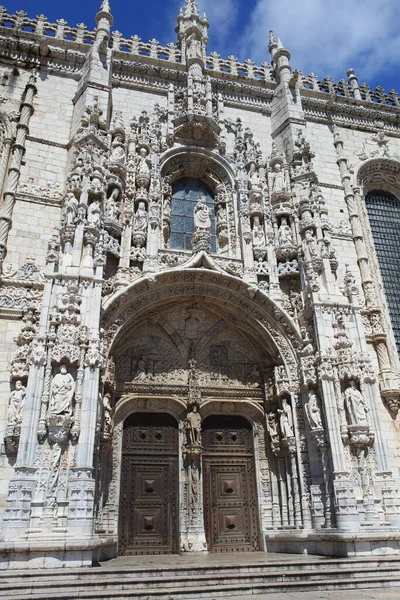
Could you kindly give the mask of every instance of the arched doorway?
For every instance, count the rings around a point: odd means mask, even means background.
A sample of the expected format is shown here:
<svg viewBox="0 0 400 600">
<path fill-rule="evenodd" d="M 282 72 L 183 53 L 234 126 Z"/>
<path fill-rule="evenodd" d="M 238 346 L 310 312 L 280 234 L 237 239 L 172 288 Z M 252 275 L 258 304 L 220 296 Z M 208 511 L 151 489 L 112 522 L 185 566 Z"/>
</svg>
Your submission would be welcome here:
<svg viewBox="0 0 400 600">
<path fill-rule="evenodd" d="M 203 475 L 205 528 L 209 551 L 215 552 L 248 552 L 260 550 L 259 517 L 255 471 L 253 433 L 250 423 L 241 416 L 209 416 L 203 423 L 202 431 L 203 449 Z"/>
<path fill-rule="evenodd" d="M 119 519 L 119 554 L 125 555 L 136 554 L 159 554 L 172 553 L 178 551 L 178 425 L 174 418 L 168 414 L 134 413 L 125 420 L 123 432 L 121 484 Z"/>
</svg>

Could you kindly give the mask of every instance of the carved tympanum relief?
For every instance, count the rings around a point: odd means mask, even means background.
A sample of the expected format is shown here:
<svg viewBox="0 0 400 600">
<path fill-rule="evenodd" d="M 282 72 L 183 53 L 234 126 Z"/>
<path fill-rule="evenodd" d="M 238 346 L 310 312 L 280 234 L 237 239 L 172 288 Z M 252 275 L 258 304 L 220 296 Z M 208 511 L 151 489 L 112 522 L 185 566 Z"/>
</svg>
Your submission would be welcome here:
<svg viewBox="0 0 400 600">
<path fill-rule="evenodd" d="M 147 322 L 143 322 L 129 329 L 118 343 L 114 352 L 117 382 L 122 383 L 188 385 L 188 361 L 193 357 L 197 361 L 200 385 L 214 387 L 226 386 L 256 389 L 261 386 L 263 365 L 253 340 L 238 328 L 227 316 L 221 317 L 201 304 L 182 305 L 153 316 Z M 268 360 L 268 356 L 264 361 L 264 367 Z"/>
</svg>

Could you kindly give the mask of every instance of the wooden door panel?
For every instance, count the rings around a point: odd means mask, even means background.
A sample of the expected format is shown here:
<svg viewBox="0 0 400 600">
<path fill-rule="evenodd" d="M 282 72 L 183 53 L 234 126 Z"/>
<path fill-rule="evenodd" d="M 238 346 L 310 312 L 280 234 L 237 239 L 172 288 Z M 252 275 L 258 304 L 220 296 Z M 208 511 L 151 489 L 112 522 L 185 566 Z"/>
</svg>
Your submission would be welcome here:
<svg viewBox="0 0 400 600">
<path fill-rule="evenodd" d="M 156 417 L 153 425 L 147 415 L 142 419 L 138 418 L 127 424 L 124 433 L 124 451 L 122 460 L 120 510 L 119 521 L 119 553 L 124 555 L 135 554 L 162 554 L 177 551 L 177 529 L 178 511 L 177 507 L 178 479 L 177 435 L 168 423 L 163 426 Z"/>
<path fill-rule="evenodd" d="M 203 465 L 204 489 L 204 508 L 206 532 L 210 552 L 236 552 L 255 551 L 259 550 L 259 534 L 257 497 L 251 429 L 247 427 L 240 428 L 233 418 L 218 418 L 218 422 L 205 430 L 203 434 L 204 446 Z"/>
</svg>

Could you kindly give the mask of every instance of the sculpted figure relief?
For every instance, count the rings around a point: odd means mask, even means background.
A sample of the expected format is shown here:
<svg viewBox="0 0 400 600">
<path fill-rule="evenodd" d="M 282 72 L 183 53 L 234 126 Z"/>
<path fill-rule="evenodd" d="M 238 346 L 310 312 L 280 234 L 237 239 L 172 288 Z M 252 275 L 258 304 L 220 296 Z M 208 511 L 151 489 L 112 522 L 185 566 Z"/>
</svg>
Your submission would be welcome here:
<svg viewBox="0 0 400 600">
<path fill-rule="evenodd" d="M 189 445 L 197 446 L 201 446 L 201 416 L 199 413 L 196 405 L 193 405 L 192 409 L 187 415 L 187 441 Z"/>
<path fill-rule="evenodd" d="M 148 216 L 144 202 L 140 202 L 137 211 L 135 215 L 135 232 L 139 232 L 147 233 L 148 217 Z"/>
<path fill-rule="evenodd" d="M 64 211 L 66 218 L 66 225 L 73 225 L 76 217 L 78 213 L 78 201 L 75 196 L 71 191 L 67 196 L 64 203 Z"/>
<path fill-rule="evenodd" d="M 93 226 L 97 226 L 100 220 L 101 214 L 100 204 L 98 200 L 95 200 L 89 205 L 88 210 L 88 223 Z"/>
<path fill-rule="evenodd" d="M 51 388 L 50 405 L 49 410 L 50 414 L 72 416 L 73 401 L 75 390 L 75 382 L 72 376 L 68 371 L 66 365 L 60 365 L 60 372 L 53 379 Z"/>
<path fill-rule="evenodd" d="M 282 171 L 282 167 L 279 163 L 274 166 L 274 169 L 272 191 L 273 193 L 281 191 L 286 189 L 285 180 L 285 176 L 283 172 Z"/>
<path fill-rule="evenodd" d="M 118 188 L 114 188 L 111 193 L 106 203 L 106 216 L 108 219 L 117 221 L 120 213 L 118 203 L 120 193 Z"/>
<path fill-rule="evenodd" d="M 364 399 L 360 391 L 357 389 L 355 381 L 352 380 L 349 387 L 345 390 L 344 395 L 345 406 L 347 413 L 349 425 L 368 425 L 367 410 Z"/>
<path fill-rule="evenodd" d="M 292 236 L 291 229 L 286 218 L 284 217 L 283 216 L 279 230 L 278 238 L 280 247 L 281 246 L 292 246 L 293 244 L 293 240 Z"/>
<path fill-rule="evenodd" d="M 293 437 L 294 435 L 293 418 L 292 414 L 291 407 L 285 398 L 283 398 L 282 403 L 282 409 L 278 409 L 278 413 L 280 414 L 280 427 L 283 437 L 286 438 Z"/>
<path fill-rule="evenodd" d="M 308 421 L 311 429 L 314 430 L 319 429 L 323 429 L 322 419 L 321 415 L 321 411 L 320 411 L 318 398 L 316 394 L 312 393 L 309 398 L 309 402 L 306 404 L 305 409 Z"/>
<path fill-rule="evenodd" d="M 209 230 L 211 227 L 211 215 L 210 210 L 207 205 L 204 198 L 201 198 L 197 203 L 195 209 L 194 222 L 196 230 L 203 229 Z"/>
<path fill-rule="evenodd" d="M 139 152 L 138 172 L 142 175 L 150 176 L 150 172 L 149 163 L 147 156 L 148 156 L 148 151 L 144 148 L 142 147 Z"/>
<path fill-rule="evenodd" d="M 21 381 L 16 382 L 15 390 L 11 394 L 9 399 L 8 412 L 8 425 L 15 425 L 20 423 L 23 408 L 26 394 L 26 389 L 23 385 Z"/>
<path fill-rule="evenodd" d="M 106 394 L 103 398 L 104 423 L 104 433 L 111 435 L 113 431 L 113 410 L 111 404 L 111 398 L 110 394 Z"/>
<path fill-rule="evenodd" d="M 277 416 L 275 412 L 272 412 L 267 415 L 267 419 L 266 423 L 268 432 L 272 439 L 278 437 L 278 427 Z"/>
<path fill-rule="evenodd" d="M 303 242 L 304 252 L 307 258 L 311 259 L 316 258 L 318 254 L 317 243 L 313 233 L 311 230 L 306 230 L 305 235 L 304 244 Z"/>
<path fill-rule="evenodd" d="M 260 222 L 260 218 L 256 216 L 254 219 L 253 229 L 252 230 L 253 246 L 256 247 L 264 247 L 265 245 L 265 237 L 263 225 Z"/>
</svg>

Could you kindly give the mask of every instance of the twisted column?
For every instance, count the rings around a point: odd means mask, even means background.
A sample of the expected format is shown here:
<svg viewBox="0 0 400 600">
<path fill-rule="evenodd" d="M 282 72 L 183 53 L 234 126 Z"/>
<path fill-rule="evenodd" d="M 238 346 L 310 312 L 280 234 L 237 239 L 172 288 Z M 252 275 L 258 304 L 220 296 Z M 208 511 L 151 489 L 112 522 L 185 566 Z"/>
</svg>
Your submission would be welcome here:
<svg viewBox="0 0 400 600">
<path fill-rule="evenodd" d="M 11 225 L 16 193 L 19 179 L 22 161 L 25 151 L 26 138 L 29 131 L 29 124 L 31 116 L 33 112 L 33 100 L 37 90 L 36 83 L 37 77 L 35 72 L 30 77 L 24 92 L 23 99 L 21 103 L 20 119 L 17 125 L 16 140 L 12 148 L 11 155 L 11 163 L 8 172 L 8 177 L 7 186 L 4 194 L 2 210 L 0 216 L 0 266 L 5 258 L 8 235 Z"/>
</svg>

